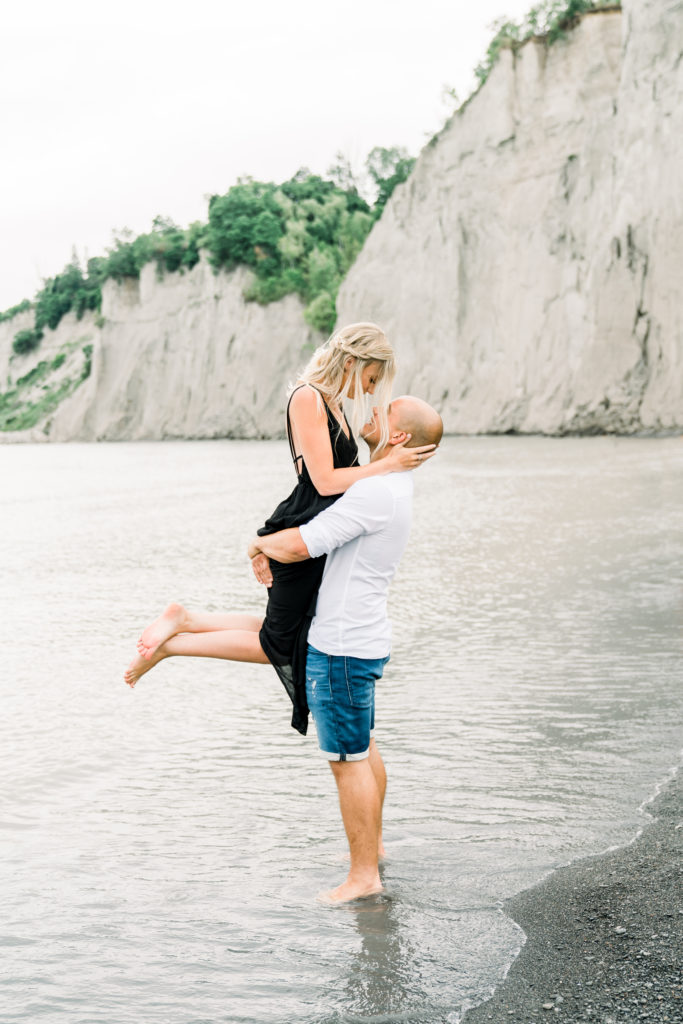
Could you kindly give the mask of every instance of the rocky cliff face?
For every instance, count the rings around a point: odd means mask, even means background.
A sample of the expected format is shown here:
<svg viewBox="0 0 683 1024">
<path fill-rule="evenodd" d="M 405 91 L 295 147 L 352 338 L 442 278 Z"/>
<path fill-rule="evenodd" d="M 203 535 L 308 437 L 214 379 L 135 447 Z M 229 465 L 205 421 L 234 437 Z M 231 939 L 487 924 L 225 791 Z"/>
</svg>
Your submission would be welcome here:
<svg viewBox="0 0 683 1024">
<path fill-rule="evenodd" d="M 683 134 L 683 4 L 670 0 L 625 0 L 623 9 L 586 15 L 566 39 L 549 46 L 531 40 L 515 55 L 505 51 L 486 83 L 422 154 L 409 181 L 395 193 L 343 285 L 338 303 L 340 321 L 374 318 L 384 326 L 397 349 L 400 388 L 422 394 L 441 409 L 447 430 L 455 432 L 657 431 L 683 427 L 683 307 L 679 294 L 683 263 L 683 182 L 680 153 Z"/>
<path fill-rule="evenodd" d="M 303 321 L 303 307 L 294 295 L 266 307 L 242 300 L 248 273 L 243 270 L 215 275 L 204 259 L 191 272 L 158 278 L 153 263 L 144 267 L 139 281 L 105 283 L 101 316 L 86 314 L 80 322 L 70 313 L 55 331 L 47 331 L 39 350 L 24 357 L 10 356 L 13 333 L 31 323 L 27 314 L 0 325 L 0 369 L 9 389 L 27 378 L 40 361 L 49 365 L 62 353 L 66 357 L 61 366 L 38 381 L 25 396 L 25 403 L 34 402 L 41 389 L 55 387 L 54 376 L 72 380 L 77 386 L 32 429 L 3 435 L 5 440 L 129 440 L 189 437 L 206 438 L 229 436 L 247 438 L 271 437 L 283 434 L 286 385 L 322 338 Z M 82 382 L 84 358 L 91 360 L 90 374 Z"/>
<path fill-rule="evenodd" d="M 340 290 L 339 324 L 370 318 L 383 324 L 396 348 L 400 371 L 398 388 L 425 396 L 442 411 L 447 432 L 659 431 L 683 428 L 683 304 L 679 296 L 683 264 L 683 3 L 679 0 L 624 0 L 624 8 L 586 15 L 565 39 L 550 45 L 531 40 L 515 54 L 505 51 L 485 84 L 423 152 L 410 179 L 393 196 Z M 27 313 L 0 325 L 0 371 L 17 401 L 41 414 L 33 428 L 17 432 L 23 418 L 11 414 L 12 433 L 0 433 L 0 439 L 86 440 L 232 436 L 259 437 L 281 435 L 286 385 L 320 338 L 304 322 L 300 302 L 293 296 L 265 308 L 242 300 L 247 271 L 215 275 L 204 260 L 189 273 L 158 280 L 154 266 L 146 266 L 139 282 L 106 285 L 101 318 L 67 316 L 30 357 L 10 357 L 13 333 L 31 323 Z M 7 423 L 7 393 L 0 401 Z"/>
</svg>

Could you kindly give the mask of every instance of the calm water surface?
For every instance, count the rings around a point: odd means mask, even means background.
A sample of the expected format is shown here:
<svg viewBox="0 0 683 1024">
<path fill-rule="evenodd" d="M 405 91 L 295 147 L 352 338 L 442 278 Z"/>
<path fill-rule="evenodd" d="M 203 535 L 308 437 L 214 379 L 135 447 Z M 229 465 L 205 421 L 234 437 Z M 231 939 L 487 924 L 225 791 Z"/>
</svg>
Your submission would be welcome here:
<svg viewBox="0 0 683 1024">
<path fill-rule="evenodd" d="M 288 701 L 268 667 L 180 659 L 160 665 L 131 692 L 121 680 L 141 628 L 169 598 L 210 609 L 263 609 L 263 593 L 250 574 L 244 553 L 248 536 L 293 484 L 285 444 L 225 442 L 82 446 L 0 446 L 0 600 L 2 643 L 2 895 L 0 993 L 3 1021 L 123 1024 L 457 1022 L 464 1008 L 485 998 L 510 965 L 524 937 L 500 909 L 500 901 L 569 860 L 630 840 L 645 820 L 638 808 L 681 757 L 683 578 L 683 440 L 679 439 L 447 439 L 437 459 L 417 474 L 414 530 L 390 599 L 395 648 L 378 695 L 378 740 L 388 765 L 386 897 L 342 909 L 317 906 L 313 894 L 342 880 L 344 847 L 332 775 L 317 755 L 313 734 L 304 740 L 290 729 Z"/>
</svg>

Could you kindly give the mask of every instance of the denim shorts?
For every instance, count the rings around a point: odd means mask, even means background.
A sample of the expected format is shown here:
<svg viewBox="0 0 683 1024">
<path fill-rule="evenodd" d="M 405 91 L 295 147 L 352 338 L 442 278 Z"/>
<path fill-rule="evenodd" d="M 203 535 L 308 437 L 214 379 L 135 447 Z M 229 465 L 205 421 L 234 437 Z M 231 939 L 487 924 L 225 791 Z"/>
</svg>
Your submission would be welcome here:
<svg viewBox="0 0 683 1024">
<path fill-rule="evenodd" d="M 370 740 L 374 729 L 375 682 L 382 677 L 384 667 L 390 658 L 368 659 L 324 654 L 309 644 L 306 665 L 306 694 L 309 707 L 315 723 L 320 750 L 326 759 L 332 761 L 350 761 L 361 760 L 368 757 Z"/>
</svg>

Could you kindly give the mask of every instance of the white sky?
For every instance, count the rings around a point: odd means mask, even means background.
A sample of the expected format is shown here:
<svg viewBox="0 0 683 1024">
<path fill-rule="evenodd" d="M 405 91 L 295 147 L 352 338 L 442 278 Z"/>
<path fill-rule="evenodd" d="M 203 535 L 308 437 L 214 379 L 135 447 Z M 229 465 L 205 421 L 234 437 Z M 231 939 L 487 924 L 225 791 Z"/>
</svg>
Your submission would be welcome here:
<svg viewBox="0 0 683 1024">
<path fill-rule="evenodd" d="M 359 168 L 372 146 L 404 146 L 415 156 L 451 110 L 443 99 L 443 86 L 454 87 L 462 101 L 474 87 L 473 69 L 489 45 L 491 22 L 502 15 L 520 19 L 532 0 L 346 0 L 345 4 L 313 0 L 264 0 L 238 4 L 228 0 L 116 0 L 116 4 L 77 0 L 28 0 L 4 11 L 0 65 L 0 311 L 35 293 L 43 279 L 62 270 L 74 247 L 81 258 L 105 253 L 115 229 L 149 230 L 154 215 L 169 216 L 182 226 L 207 217 L 207 196 L 225 192 L 242 174 L 273 181 L 285 180 L 303 165 L 322 175 L 340 150 Z"/>
</svg>

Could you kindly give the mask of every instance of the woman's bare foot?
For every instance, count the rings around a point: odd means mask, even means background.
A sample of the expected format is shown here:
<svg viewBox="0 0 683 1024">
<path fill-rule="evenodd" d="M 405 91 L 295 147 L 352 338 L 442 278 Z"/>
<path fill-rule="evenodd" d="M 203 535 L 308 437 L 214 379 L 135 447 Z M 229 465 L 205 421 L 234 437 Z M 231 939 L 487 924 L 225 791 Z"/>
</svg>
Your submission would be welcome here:
<svg viewBox="0 0 683 1024">
<path fill-rule="evenodd" d="M 330 905 L 335 905 L 344 903 L 378 894 L 384 891 L 379 877 L 374 881 L 352 881 L 348 879 L 338 887 L 319 893 L 316 898 L 318 902 Z"/>
<path fill-rule="evenodd" d="M 183 631 L 187 618 L 187 613 L 184 607 L 176 603 L 171 603 L 157 619 L 145 629 L 137 643 L 137 649 L 142 658 L 148 660 L 152 658 L 158 647 L 175 634 Z"/>
<path fill-rule="evenodd" d="M 132 689 L 140 678 L 147 672 L 167 656 L 163 648 L 158 648 L 149 659 L 143 658 L 139 653 L 131 662 L 124 674 L 124 680 Z"/>
</svg>

